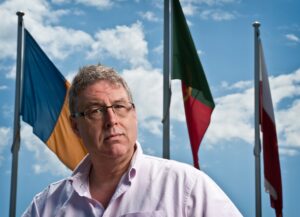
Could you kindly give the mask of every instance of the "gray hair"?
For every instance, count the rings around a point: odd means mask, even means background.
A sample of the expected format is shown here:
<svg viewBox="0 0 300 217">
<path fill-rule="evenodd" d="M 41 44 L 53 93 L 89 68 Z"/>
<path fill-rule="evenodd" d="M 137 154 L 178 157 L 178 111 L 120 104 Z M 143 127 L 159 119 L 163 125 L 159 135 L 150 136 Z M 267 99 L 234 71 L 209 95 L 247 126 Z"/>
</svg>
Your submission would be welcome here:
<svg viewBox="0 0 300 217">
<path fill-rule="evenodd" d="M 109 82 L 114 85 L 119 85 L 123 86 L 126 91 L 130 101 L 132 102 L 133 100 L 131 92 L 125 80 L 112 68 L 107 67 L 102 65 L 89 65 L 83 67 L 79 69 L 79 71 L 73 80 L 71 86 L 69 90 L 69 108 L 71 113 L 77 112 L 75 110 L 77 99 L 79 95 L 84 89 L 93 84 L 99 81 L 104 80 Z"/>
</svg>

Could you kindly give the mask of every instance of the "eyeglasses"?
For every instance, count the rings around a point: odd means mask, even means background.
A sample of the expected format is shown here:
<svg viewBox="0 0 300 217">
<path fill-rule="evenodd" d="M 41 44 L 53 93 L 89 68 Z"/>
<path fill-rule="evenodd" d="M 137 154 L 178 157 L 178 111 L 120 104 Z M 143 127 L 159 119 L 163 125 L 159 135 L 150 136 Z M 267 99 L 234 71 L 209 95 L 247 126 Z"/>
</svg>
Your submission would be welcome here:
<svg viewBox="0 0 300 217">
<path fill-rule="evenodd" d="M 79 112 L 71 114 L 72 117 L 85 117 L 91 120 L 102 120 L 104 116 L 107 112 L 110 107 L 116 115 L 120 117 L 124 117 L 127 116 L 127 115 L 132 108 L 136 108 L 135 107 L 134 103 L 128 102 L 120 102 L 109 106 L 102 106 L 97 108 L 89 109 L 83 112 Z"/>
</svg>

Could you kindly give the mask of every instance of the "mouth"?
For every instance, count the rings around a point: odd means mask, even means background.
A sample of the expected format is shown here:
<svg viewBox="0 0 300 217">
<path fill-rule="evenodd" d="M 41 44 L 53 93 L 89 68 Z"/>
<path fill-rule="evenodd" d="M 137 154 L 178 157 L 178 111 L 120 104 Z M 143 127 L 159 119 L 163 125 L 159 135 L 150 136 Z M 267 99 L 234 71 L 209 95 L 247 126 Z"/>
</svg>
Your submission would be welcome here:
<svg viewBox="0 0 300 217">
<path fill-rule="evenodd" d="M 116 139 L 123 135 L 122 133 L 113 133 L 115 134 L 110 134 L 104 137 L 104 140 L 111 140 Z"/>
</svg>

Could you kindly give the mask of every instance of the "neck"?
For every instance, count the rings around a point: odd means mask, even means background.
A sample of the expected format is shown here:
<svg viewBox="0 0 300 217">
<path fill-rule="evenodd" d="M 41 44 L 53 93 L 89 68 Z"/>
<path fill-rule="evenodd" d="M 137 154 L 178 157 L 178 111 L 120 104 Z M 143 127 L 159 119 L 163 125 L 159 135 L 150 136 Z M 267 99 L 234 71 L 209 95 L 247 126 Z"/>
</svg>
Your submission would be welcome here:
<svg viewBox="0 0 300 217">
<path fill-rule="evenodd" d="M 92 163 L 92 167 L 89 176 L 89 186 L 91 195 L 94 199 L 98 201 L 105 207 L 107 207 L 109 202 L 119 183 L 122 176 L 128 169 L 133 153 L 129 157 L 122 159 L 108 159 L 100 158 L 102 159 L 97 158 L 95 159 L 91 154 Z"/>
<path fill-rule="evenodd" d="M 90 174 L 90 181 L 94 181 L 97 183 L 101 183 L 110 182 L 114 180 L 119 180 L 122 176 L 128 169 L 133 153 L 131 156 L 123 159 L 122 158 L 112 159 L 103 159 L 105 158 L 98 159 L 93 159 L 92 155 L 92 166 Z"/>
</svg>

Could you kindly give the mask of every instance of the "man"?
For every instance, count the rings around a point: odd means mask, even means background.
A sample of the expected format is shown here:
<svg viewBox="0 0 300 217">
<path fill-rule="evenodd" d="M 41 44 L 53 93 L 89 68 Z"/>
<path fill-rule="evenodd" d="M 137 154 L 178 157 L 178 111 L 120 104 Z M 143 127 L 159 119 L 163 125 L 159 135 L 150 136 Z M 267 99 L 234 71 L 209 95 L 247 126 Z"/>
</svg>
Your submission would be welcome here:
<svg viewBox="0 0 300 217">
<path fill-rule="evenodd" d="M 242 216 L 238 210 L 220 188 L 204 173 L 186 164 L 149 156 L 143 154 L 141 146 L 137 141 L 137 116 L 131 93 L 126 83 L 113 69 L 100 65 L 91 65 L 81 69 L 74 79 L 69 94 L 69 105 L 71 114 L 70 118 L 74 132 L 81 138 L 89 153 L 78 166 L 70 177 L 52 184 L 35 197 L 23 216 L 74 216 L 78 217 L 89 216 L 105 216 L 113 217 L 117 216 L 128 217 L 167 216 L 171 217 L 180 216 L 226 216 L 231 217 Z"/>
</svg>

